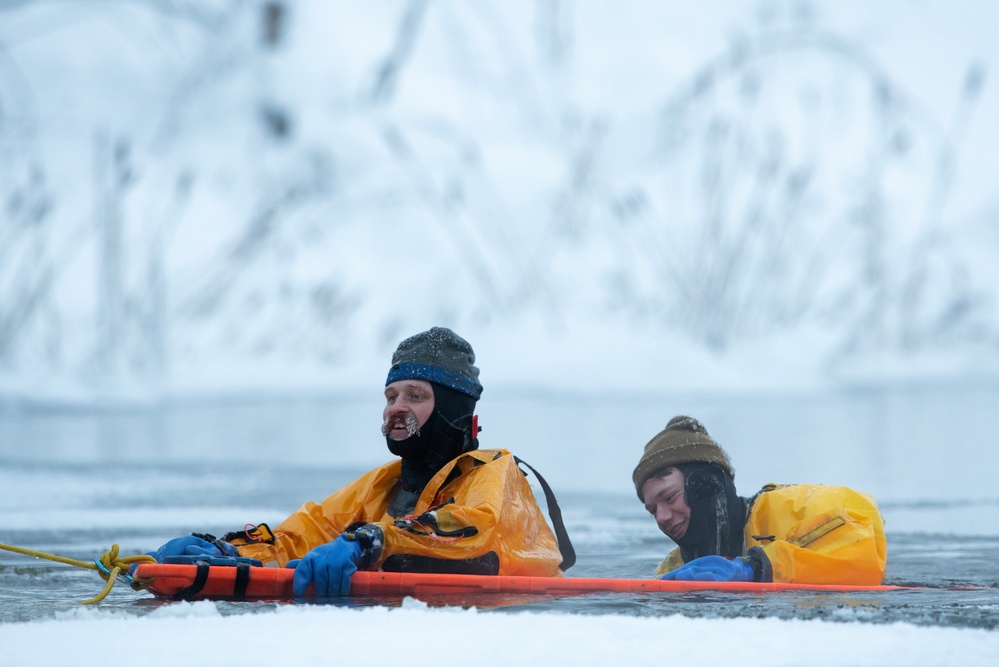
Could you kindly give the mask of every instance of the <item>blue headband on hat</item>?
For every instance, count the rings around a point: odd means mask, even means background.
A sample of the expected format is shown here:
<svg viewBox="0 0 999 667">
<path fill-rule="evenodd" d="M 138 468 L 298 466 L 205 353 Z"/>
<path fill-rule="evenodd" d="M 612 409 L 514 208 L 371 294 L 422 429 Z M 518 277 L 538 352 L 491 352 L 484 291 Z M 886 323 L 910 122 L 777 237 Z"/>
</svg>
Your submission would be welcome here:
<svg viewBox="0 0 999 667">
<path fill-rule="evenodd" d="M 477 400 L 480 398 L 483 388 L 480 383 L 466 376 L 451 372 L 439 367 L 425 364 L 410 362 L 403 362 L 392 365 L 386 380 L 386 386 L 396 381 L 410 379 L 423 380 L 445 386 L 468 395 Z"/>
</svg>

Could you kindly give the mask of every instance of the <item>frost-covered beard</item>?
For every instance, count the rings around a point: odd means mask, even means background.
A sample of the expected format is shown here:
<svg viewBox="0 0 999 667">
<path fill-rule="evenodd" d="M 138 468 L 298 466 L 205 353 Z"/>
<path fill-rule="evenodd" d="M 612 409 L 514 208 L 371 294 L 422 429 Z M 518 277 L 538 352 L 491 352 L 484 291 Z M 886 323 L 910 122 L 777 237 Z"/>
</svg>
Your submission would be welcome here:
<svg viewBox="0 0 999 667">
<path fill-rule="evenodd" d="M 402 424 L 407 429 L 407 438 L 420 435 L 420 429 L 417 418 L 412 413 L 408 413 L 404 416 L 397 415 L 385 419 L 381 427 L 381 432 L 383 436 L 388 437 L 392 429 L 398 424 Z"/>
<path fill-rule="evenodd" d="M 440 418 L 435 409 L 422 427 L 415 429 L 415 433 L 404 439 L 396 440 L 389 435 L 385 436 L 386 443 L 390 452 L 394 455 L 402 458 L 403 469 L 403 476 L 407 486 L 412 487 L 419 492 L 440 466 L 430 462 L 430 454 Z M 396 424 L 405 424 L 409 431 L 409 424 L 401 415 L 395 422 L 390 421 L 389 427 Z"/>
</svg>

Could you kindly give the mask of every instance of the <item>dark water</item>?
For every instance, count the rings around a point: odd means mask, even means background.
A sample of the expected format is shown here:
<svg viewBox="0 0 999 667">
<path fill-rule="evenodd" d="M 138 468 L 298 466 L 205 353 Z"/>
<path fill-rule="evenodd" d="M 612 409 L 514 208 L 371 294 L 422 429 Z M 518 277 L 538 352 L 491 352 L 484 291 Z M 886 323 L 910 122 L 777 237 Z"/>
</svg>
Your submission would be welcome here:
<svg viewBox="0 0 999 667">
<path fill-rule="evenodd" d="M 99 412 L 0 409 L 0 542 L 90 561 L 118 542 L 124 554 L 151 550 L 167 539 L 194 530 L 221 533 L 248 522 L 277 522 L 306 500 L 319 499 L 384 458 L 376 437 L 364 436 L 368 407 L 331 402 L 176 407 L 169 409 Z M 996 416 L 963 420 L 962 440 L 951 442 L 951 453 L 960 458 L 962 442 L 973 441 L 980 470 L 963 470 L 959 477 L 941 473 L 929 487 L 925 469 L 933 462 L 917 462 L 907 482 L 905 456 L 895 451 L 932 452 L 934 442 L 920 442 L 912 430 L 891 421 L 932 420 L 927 404 L 950 414 L 999 398 L 999 392 L 952 396 L 951 406 L 938 398 L 876 397 L 880 405 L 892 404 L 894 412 L 874 410 L 861 396 L 817 407 L 809 398 L 810 426 L 788 438 L 796 444 L 824 427 L 814 419 L 851 417 L 852 430 L 869 421 L 862 462 L 864 489 L 879 497 L 888 528 L 889 556 L 886 583 L 919 587 L 915 590 L 861 593 L 612 593 L 549 599 L 491 596 L 448 601 L 503 613 L 544 610 L 580 614 L 621 614 L 637 616 L 770 617 L 873 623 L 895 623 L 994 629 L 999 627 L 999 494 L 981 479 L 990 479 L 995 452 L 976 449 L 994 440 Z M 558 448 L 516 447 L 512 430 L 502 443 L 538 466 L 555 488 L 579 559 L 566 576 L 646 578 L 671 546 L 638 503 L 627 477 L 653 421 L 641 421 L 651 406 L 602 402 L 567 405 L 561 398 L 537 417 L 515 400 L 493 414 L 505 417 L 519 416 L 523 433 L 554 432 L 545 438 L 549 445 L 561 433 Z M 0 550 L 0 623 L 53 618 L 99 592 L 104 582 L 93 572 Z M 759 434 L 759 420 L 776 419 L 761 412 L 762 402 L 740 423 L 720 400 L 692 406 L 720 424 L 737 467 L 748 451 L 734 443 L 739 432 Z M 788 480 L 786 471 L 773 481 L 850 483 L 861 451 L 851 441 L 834 456 L 822 451 L 825 467 L 806 457 L 804 468 L 826 473 Z M 168 603 L 119 585 L 100 606 L 102 611 L 141 615 Z M 276 602 L 216 603 L 223 614 L 254 613 L 271 609 Z M 879 487 L 866 462 L 888 456 L 892 478 Z M 778 461 L 786 446 L 779 443 L 751 452 Z M 345 432 L 351 444 L 366 438 L 367 446 L 329 444 Z M 400 600 L 359 600 L 335 604 L 400 604 Z M 361 414 L 364 427 L 348 425 L 348 414 Z M 883 437 L 883 452 L 866 451 Z M 586 414 L 586 428 L 578 428 L 578 412 Z M 795 466 L 782 458 L 778 466 L 783 472 Z M 680 405 L 668 412 L 691 412 L 690 406 Z M 789 410 L 786 400 L 773 411 Z M 935 441 L 942 426 L 927 436 Z M 618 436 L 622 454 L 614 454 Z M 562 414 L 560 425 L 549 417 Z"/>
</svg>

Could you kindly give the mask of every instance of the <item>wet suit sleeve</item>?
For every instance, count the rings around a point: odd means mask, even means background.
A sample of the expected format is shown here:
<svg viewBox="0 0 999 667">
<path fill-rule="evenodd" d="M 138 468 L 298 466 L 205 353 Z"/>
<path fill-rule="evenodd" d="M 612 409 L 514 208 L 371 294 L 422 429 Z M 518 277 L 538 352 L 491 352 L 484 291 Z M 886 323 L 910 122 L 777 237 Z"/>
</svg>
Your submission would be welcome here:
<svg viewBox="0 0 999 667">
<path fill-rule="evenodd" d="M 812 485 L 795 485 L 760 494 L 753 506 L 747 526 L 747 544 L 749 555 L 759 560 L 761 567 L 761 580 L 791 583 L 881 585 L 885 570 L 887 548 L 882 517 L 874 501 L 868 496 L 848 488 Z"/>
<path fill-rule="evenodd" d="M 273 543 L 249 543 L 245 540 L 232 540 L 232 544 L 238 548 L 241 556 L 256 558 L 267 564 L 275 564 L 283 568 L 289 561 L 303 557 L 314 548 L 332 541 L 351 526 L 382 517 L 387 501 L 388 493 L 394 483 L 395 477 L 390 464 L 373 470 L 335 492 L 320 503 L 310 502 L 303 505 L 273 530 Z"/>
</svg>

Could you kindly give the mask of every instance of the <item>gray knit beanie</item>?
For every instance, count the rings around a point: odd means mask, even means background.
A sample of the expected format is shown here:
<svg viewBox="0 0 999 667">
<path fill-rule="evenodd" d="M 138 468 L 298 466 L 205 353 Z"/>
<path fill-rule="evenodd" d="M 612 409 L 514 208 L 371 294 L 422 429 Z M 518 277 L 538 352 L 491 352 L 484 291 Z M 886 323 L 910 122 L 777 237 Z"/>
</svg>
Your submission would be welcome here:
<svg viewBox="0 0 999 667">
<path fill-rule="evenodd" d="M 646 482 L 663 469 L 685 463 L 703 462 L 717 464 L 734 480 L 734 469 L 727 454 L 709 435 L 705 427 L 696 419 L 686 416 L 676 416 L 669 421 L 666 427 L 646 444 L 643 455 L 633 473 L 633 481 L 640 500 L 642 499 L 642 488 Z"/>
<path fill-rule="evenodd" d="M 386 380 L 386 386 L 398 380 L 411 379 L 423 380 L 448 387 L 478 400 L 484 388 L 478 381 L 479 369 L 474 365 L 475 355 L 469 343 L 448 328 L 434 327 L 429 330 L 413 336 L 401 342 L 392 357 L 392 365 Z"/>
</svg>

